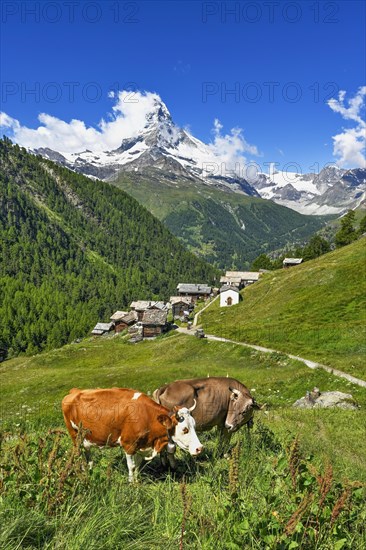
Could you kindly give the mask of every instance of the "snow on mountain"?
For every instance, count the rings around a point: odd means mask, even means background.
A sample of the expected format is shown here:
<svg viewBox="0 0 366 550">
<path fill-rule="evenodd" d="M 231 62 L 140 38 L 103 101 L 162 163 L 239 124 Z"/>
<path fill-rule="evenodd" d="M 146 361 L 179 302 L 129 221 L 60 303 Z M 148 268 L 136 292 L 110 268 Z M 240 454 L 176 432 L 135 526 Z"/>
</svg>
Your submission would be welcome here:
<svg viewBox="0 0 366 550">
<path fill-rule="evenodd" d="M 47 148 L 36 149 L 34 152 L 91 177 L 99 178 L 105 180 L 114 180 L 122 171 L 145 171 L 152 167 L 160 169 L 166 175 L 181 175 L 198 180 L 205 184 L 209 184 L 254 196 L 260 196 L 255 188 L 251 186 L 247 180 L 239 176 L 224 161 L 224 157 L 217 152 L 213 144 L 206 144 L 194 137 L 187 131 L 175 125 L 165 104 L 159 99 L 155 99 L 151 110 L 146 116 L 145 126 L 137 132 L 132 133 L 131 137 L 123 139 L 119 148 L 110 151 L 96 152 L 87 150 L 76 153 L 56 152 Z"/>
<path fill-rule="evenodd" d="M 317 174 L 299 174 L 291 172 L 273 171 L 269 174 L 259 174 L 256 181 L 251 181 L 252 185 L 257 189 L 261 197 L 291 208 L 301 213 L 318 215 L 343 213 L 347 209 L 356 207 L 366 198 L 366 170 L 362 169 L 345 170 L 335 166 L 327 166 Z"/>
</svg>

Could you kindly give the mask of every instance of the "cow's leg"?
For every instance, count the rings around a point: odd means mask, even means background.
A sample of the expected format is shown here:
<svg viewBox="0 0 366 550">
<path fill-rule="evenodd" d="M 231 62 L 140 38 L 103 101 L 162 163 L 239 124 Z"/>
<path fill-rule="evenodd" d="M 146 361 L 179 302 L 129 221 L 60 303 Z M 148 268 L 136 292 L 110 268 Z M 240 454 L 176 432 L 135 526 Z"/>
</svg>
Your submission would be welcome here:
<svg viewBox="0 0 366 550">
<path fill-rule="evenodd" d="M 135 456 L 134 454 L 135 460 L 136 475 L 140 467 L 144 460 L 144 458 L 141 454 L 137 453 Z"/>
<path fill-rule="evenodd" d="M 169 462 L 170 469 L 175 469 L 176 467 L 176 463 L 175 456 L 176 446 L 173 444 L 168 444 L 168 446 L 164 449 L 163 449 L 160 454 L 162 464 L 165 468 Z"/>
<path fill-rule="evenodd" d="M 249 448 L 251 445 L 251 430 L 253 427 L 254 422 L 252 417 L 247 423 L 246 425 L 247 429 L 247 441 Z"/>
<path fill-rule="evenodd" d="M 175 470 L 176 466 L 175 453 L 176 449 L 175 445 L 168 445 L 167 450 L 167 456 L 170 468 Z"/>
<path fill-rule="evenodd" d="M 229 445 L 231 437 L 231 433 L 223 426 L 219 428 L 219 437 L 218 448 L 217 452 L 218 456 L 222 456 L 222 455 L 226 456 L 229 450 Z"/>
<path fill-rule="evenodd" d="M 160 454 L 161 462 L 162 466 L 165 468 L 167 466 L 168 462 L 167 452 L 166 449 L 163 449 Z"/>
<path fill-rule="evenodd" d="M 137 481 L 137 467 L 135 459 L 135 455 L 130 455 L 126 453 L 125 452 L 126 456 L 128 469 L 129 475 L 129 482 L 132 482 Z"/>
<path fill-rule="evenodd" d="M 93 462 L 91 459 L 91 451 L 92 443 L 86 439 L 83 440 L 84 453 L 86 461 L 90 470 L 91 470 L 93 466 Z"/>
</svg>

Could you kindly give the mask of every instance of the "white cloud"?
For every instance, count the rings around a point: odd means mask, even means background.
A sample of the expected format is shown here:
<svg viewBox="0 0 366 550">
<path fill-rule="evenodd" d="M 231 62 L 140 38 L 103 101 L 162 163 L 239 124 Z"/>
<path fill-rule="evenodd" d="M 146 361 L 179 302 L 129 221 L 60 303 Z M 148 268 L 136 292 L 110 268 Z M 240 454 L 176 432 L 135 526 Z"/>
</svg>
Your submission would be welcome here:
<svg viewBox="0 0 366 550">
<path fill-rule="evenodd" d="M 349 100 L 347 106 L 345 105 L 346 91 L 340 91 L 337 99 L 332 99 L 328 101 L 329 107 L 335 112 L 339 113 L 346 120 L 352 121 L 357 124 L 350 128 L 344 128 L 342 132 L 333 136 L 333 152 L 334 156 L 338 157 L 338 164 L 343 167 L 366 167 L 365 149 L 366 145 L 366 125 L 365 121 L 362 117 L 362 112 L 365 108 L 366 86 L 359 88 L 355 96 Z"/>
<path fill-rule="evenodd" d="M 242 128 L 233 128 L 229 134 L 222 135 L 222 131 L 223 127 L 219 120 L 215 118 L 213 131 L 214 137 L 213 142 L 209 146 L 212 152 L 219 162 L 226 166 L 227 170 L 234 170 L 238 173 L 238 169 L 242 171 L 246 160 L 243 154 L 248 153 L 252 155 L 259 156 L 260 154 L 256 146 L 248 143 L 244 138 Z"/>
<path fill-rule="evenodd" d="M 134 137 L 144 126 L 146 122 L 146 116 L 153 108 L 155 101 L 161 101 L 159 96 L 155 93 L 122 91 L 117 94 L 110 95 L 116 102 L 108 116 L 108 120 L 102 119 L 95 129 L 91 126 L 87 127 L 83 121 L 76 119 L 67 122 L 42 112 L 38 117 L 41 125 L 34 129 L 23 126 L 15 119 L 2 112 L 1 125 L 11 131 L 10 137 L 18 144 L 33 149 L 41 147 L 48 147 L 54 150 L 67 153 L 78 152 L 88 149 L 95 151 L 101 151 L 114 149 L 120 146 L 122 139 L 129 137 Z"/>
<path fill-rule="evenodd" d="M 11 117 L 4 112 L 0 112 L 0 127 L 7 129 L 7 128 L 13 131 L 18 128 L 20 126 L 19 122 L 15 119 Z"/>
</svg>

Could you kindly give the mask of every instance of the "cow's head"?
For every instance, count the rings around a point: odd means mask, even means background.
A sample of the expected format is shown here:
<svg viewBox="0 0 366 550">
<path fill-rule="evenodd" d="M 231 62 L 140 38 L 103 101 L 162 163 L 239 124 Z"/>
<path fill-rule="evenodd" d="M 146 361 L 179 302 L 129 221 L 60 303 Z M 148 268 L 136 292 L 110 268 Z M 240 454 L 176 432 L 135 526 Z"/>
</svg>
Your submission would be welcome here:
<svg viewBox="0 0 366 550">
<path fill-rule="evenodd" d="M 250 395 L 234 388 L 229 388 L 230 393 L 230 397 L 227 416 L 225 422 L 226 429 L 230 432 L 234 432 L 252 419 L 253 415 L 254 409 L 259 409 L 261 408 Z"/>
<path fill-rule="evenodd" d="M 198 438 L 195 429 L 195 421 L 190 412 L 196 407 L 196 401 L 190 409 L 184 407 L 180 408 L 174 406 L 174 413 L 170 416 L 163 415 L 163 419 L 158 418 L 168 430 L 172 440 L 182 449 L 189 452 L 192 456 L 196 456 L 202 452 L 203 447 Z"/>
</svg>

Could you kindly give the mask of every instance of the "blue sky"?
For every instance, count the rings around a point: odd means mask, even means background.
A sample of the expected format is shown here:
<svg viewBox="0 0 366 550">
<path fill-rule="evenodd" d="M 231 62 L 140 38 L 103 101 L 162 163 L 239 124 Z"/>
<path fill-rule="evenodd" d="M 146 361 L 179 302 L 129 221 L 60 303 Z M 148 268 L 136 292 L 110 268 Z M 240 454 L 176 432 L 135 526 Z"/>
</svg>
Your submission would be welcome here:
<svg viewBox="0 0 366 550">
<path fill-rule="evenodd" d="M 214 120 L 218 118 L 227 134 L 234 127 L 241 127 L 246 140 L 257 147 L 260 156 L 246 156 L 260 164 L 278 162 L 280 168 L 293 161 L 306 173 L 318 162 L 320 166 L 338 159 L 345 166 L 357 163 L 362 166 L 362 118 L 364 95 L 358 91 L 365 85 L 365 3 L 360 1 L 307 2 L 120 2 L 107 0 L 102 2 L 58 2 L 2 2 L 1 65 L 2 79 L 1 110 L 23 127 L 38 128 L 38 114 L 44 113 L 65 121 L 78 118 L 93 128 L 112 111 L 113 102 L 107 92 L 127 87 L 158 93 L 167 105 L 176 123 L 188 127 L 194 135 L 205 142 L 212 140 Z M 338 136 L 338 154 L 333 154 L 333 136 Z M 332 98 L 336 100 L 333 110 L 326 102 Z M 356 105 L 350 106 L 347 100 L 357 97 Z M 339 99 L 341 90 L 347 92 Z"/>
</svg>

